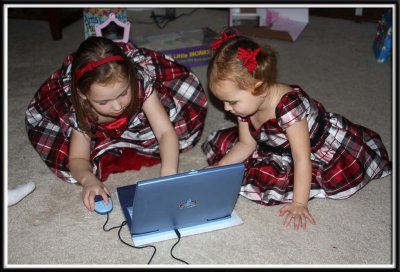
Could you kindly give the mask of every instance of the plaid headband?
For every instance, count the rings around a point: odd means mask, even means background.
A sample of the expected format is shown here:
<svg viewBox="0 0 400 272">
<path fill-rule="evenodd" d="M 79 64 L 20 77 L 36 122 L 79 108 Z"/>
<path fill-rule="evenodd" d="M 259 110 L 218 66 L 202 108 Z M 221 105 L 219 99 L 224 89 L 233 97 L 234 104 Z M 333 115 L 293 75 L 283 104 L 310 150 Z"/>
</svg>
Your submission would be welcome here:
<svg viewBox="0 0 400 272">
<path fill-rule="evenodd" d="M 79 80 L 83 74 L 84 75 L 87 72 L 91 71 L 97 67 L 109 62 L 113 61 L 122 60 L 123 62 L 124 58 L 123 57 L 116 55 L 112 56 L 110 56 L 100 59 L 96 61 L 91 61 L 89 62 L 81 68 L 76 71 L 75 74 L 76 80 Z"/>
</svg>

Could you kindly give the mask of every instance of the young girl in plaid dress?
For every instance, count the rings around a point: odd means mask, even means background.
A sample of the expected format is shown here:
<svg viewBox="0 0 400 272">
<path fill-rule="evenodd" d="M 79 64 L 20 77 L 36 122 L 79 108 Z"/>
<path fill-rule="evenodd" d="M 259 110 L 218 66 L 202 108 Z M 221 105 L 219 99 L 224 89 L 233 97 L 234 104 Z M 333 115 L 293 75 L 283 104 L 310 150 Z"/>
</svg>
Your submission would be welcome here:
<svg viewBox="0 0 400 272">
<path fill-rule="evenodd" d="M 246 169 L 241 192 L 244 197 L 265 205 L 285 204 L 280 210 L 280 216 L 284 216 L 284 225 L 288 226 L 293 223 L 294 229 L 305 228 L 307 223 L 316 224 L 308 208 L 308 200 L 314 198 L 324 198 L 341 199 L 349 197 L 373 179 L 380 178 L 391 174 L 391 163 L 388 158 L 388 154 L 378 134 L 372 130 L 356 124 L 337 114 L 327 112 L 321 103 L 311 98 L 300 86 L 283 84 L 276 81 L 277 73 L 276 53 L 270 47 L 262 48 L 252 40 L 234 33 L 226 32 L 211 45 L 216 50 L 208 68 L 208 82 L 210 90 L 224 105 L 224 109 L 237 117 L 238 126 L 224 129 L 211 133 L 202 146 L 209 165 L 223 165 L 240 162 L 244 162 Z"/>
<path fill-rule="evenodd" d="M 103 183 L 111 173 L 116 173 L 128 170 L 138 170 L 143 166 L 150 166 L 161 162 L 161 176 L 175 174 L 178 170 L 179 153 L 191 149 L 200 138 L 207 109 L 207 100 L 203 89 L 197 77 L 188 69 L 160 53 L 146 49 L 135 48 L 130 44 L 119 44 L 102 37 L 90 37 L 82 43 L 76 52 L 67 56 L 60 69 L 56 70 L 43 84 L 33 98 L 26 111 L 26 126 L 29 139 L 34 147 L 48 167 L 60 178 L 71 183 L 80 183 L 83 187 L 83 201 L 88 210 L 93 211 L 95 195 L 102 195 L 105 202 L 108 203 L 107 195 L 111 193 Z"/>
</svg>

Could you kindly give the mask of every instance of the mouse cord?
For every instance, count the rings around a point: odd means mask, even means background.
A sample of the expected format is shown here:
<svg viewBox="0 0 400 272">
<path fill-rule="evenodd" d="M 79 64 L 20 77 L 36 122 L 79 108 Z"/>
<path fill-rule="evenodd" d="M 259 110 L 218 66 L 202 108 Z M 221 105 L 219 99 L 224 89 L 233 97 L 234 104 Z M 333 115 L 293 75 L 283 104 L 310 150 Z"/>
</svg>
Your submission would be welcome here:
<svg viewBox="0 0 400 272">
<path fill-rule="evenodd" d="M 178 241 L 173 245 L 170 251 L 170 253 L 173 258 L 186 264 L 190 264 L 189 263 L 185 261 L 174 256 L 172 252 L 174 248 L 179 242 L 181 238 L 180 231 L 179 233 L 178 229 L 174 229 L 175 232 L 178 237 Z"/>
<path fill-rule="evenodd" d="M 121 225 L 112 227 L 108 229 L 105 228 L 106 224 L 108 223 L 109 217 L 109 213 L 107 213 L 107 217 L 106 221 L 103 226 L 103 230 L 106 232 L 116 228 L 119 228 L 118 233 L 118 237 L 121 242 L 126 245 L 133 248 L 140 249 L 151 247 L 154 249 L 153 253 L 150 259 L 147 264 L 150 264 L 156 252 L 156 247 L 152 245 L 144 246 L 134 246 L 130 244 L 129 244 L 123 240 L 120 233 L 123 226 L 127 224 L 126 220 L 122 222 Z"/>
</svg>

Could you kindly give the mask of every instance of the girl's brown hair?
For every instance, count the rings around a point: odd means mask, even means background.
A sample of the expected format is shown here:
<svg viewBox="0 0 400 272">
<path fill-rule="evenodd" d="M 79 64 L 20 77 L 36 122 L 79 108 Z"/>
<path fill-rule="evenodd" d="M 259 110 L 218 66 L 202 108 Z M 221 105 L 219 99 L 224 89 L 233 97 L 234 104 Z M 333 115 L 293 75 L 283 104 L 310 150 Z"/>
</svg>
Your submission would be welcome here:
<svg viewBox="0 0 400 272">
<path fill-rule="evenodd" d="M 266 89 L 276 83 L 277 77 L 277 53 L 269 46 L 260 47 L 257 43 L 246 37 L 240 35 L 236 35 L 224 41 L 216 50 L 208 66 L 207 75 L 210 90 L 220 80 L 229 80 L 235 83 L 240 88 L 244 90 L 252 90 L 254 95 L 260 95 L 265 92 Z M 255 70 L 251 72 L 248 72 L 247 67 L 243 65 L 243 61 L 237 57 L 239 47 L 245 49 L 254 50 L 258 48 L 262 48 L 256 57 L 257 65 Z M 255 88 L 256 82 L 261 82 L 263 83 Z M 233 33 L 225 32 L 229 35 Z"/>
<path fill-rule="evenodd" d="M 71 69 L 71 100 L 75 109 L 77 121 L 80 128 L 89 135 L 91 135 L 91 130 L 89 121 L 96 122 L 98 119 L 97 115 L 88 101 L 81 98 L 78 91 L 85 95 L 89 92 L 92 84 L 97 83 L 103 84 L 110 83 L 123 79 L 128 79 L 132 96 L 130 105 L 125 109 L 124 113 L 127 117 L 137 110 L 137 97 L 138 93 L 137 78 L 137 71 L 134 65 L 124 52 L 120 46 L 109 39 L 102 37 L 89 37 L 79 47 L 74 56 Z M 109 56 L 121 56 L 124 61 L 113 61 L 106 63 L 86 72 L 78 79 L 75 74 L 76 71 L 86 66 L 88 62 L 96 61 Z"/>
</svg>

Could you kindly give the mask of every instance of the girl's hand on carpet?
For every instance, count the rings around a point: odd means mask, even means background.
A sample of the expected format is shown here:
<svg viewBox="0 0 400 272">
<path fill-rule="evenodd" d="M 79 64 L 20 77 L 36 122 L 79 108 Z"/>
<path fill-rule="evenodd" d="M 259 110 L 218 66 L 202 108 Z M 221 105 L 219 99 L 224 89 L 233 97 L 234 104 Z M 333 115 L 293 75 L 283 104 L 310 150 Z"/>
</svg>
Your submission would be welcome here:
<svg viewBox="0 0 400 272">
<path fill-rule="evenodd" d="M 306 227 L 307 221 L 312 224 L 315 225 L 316 223 L 314 219 L 310 213 L 307 206 L 301 204 L 293 203 L 295 202 L 284 205 L 279 212 L 279 216 L 284 216 L 286 213 L 286 217 L 283 223 L 285 227 L 288 227 L 293 221 L 294 229 L 298 230 L 300 225 L 305 231 Z"/>
<path fill-rule="evenodd" d="M 107 199 L 107 195 L 111 195 L 109 191 L 105 185 L 101 181 L 96 178 L 93 178 L 93 179 L 86 181 L 84 186 L 83 187 L 82 197 L 85 207 L 90 211 L 94 211 L 94 199 L 96 195 L 102 195 L 104 199 Z"/>
</svg>

